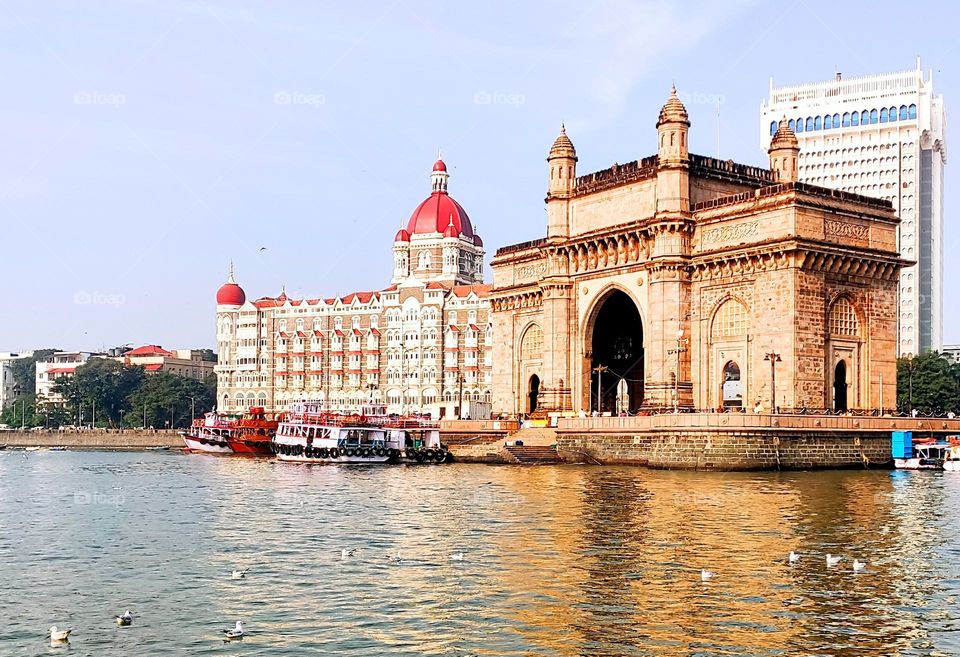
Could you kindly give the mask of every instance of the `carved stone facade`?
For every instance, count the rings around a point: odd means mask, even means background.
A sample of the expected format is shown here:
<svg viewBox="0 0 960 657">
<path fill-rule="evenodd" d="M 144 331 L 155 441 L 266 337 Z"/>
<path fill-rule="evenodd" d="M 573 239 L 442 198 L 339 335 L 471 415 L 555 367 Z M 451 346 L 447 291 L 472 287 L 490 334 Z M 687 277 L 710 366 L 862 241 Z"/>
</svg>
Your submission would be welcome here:
<svg viewBox="0 0 960 657">
<path fill-rule="evenodd" d="M 689 117 L 673 92 L 658 117 L 658 155 L 577 178 L 575 147 L 563 130 L 549 153 L 548 226 L 546 238 L 499 249 L 493 261 L 494 412 L 638 411 L 646 408 L 717 407 L 840 409 L 894 407 L 896 392 L 896 318 L 899 269 L 906 264 L 896 250 L 897 218 L 889 202 L 797 182 L 798 142 L 784 121 L 770 146 L 771 170 L 690 154 L 687 149 Z M 525 342 L 533 336 L 539 348 L 533 351 Z"/>
</svg>

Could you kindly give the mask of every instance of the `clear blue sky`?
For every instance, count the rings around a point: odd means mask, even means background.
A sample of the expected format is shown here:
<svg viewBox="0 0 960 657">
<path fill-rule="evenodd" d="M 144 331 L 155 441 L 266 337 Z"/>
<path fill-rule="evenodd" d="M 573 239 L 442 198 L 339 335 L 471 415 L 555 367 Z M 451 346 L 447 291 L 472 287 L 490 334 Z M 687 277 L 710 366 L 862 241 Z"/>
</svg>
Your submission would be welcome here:
<svg viewBox="0 0 960 657">
<path fill-rule="evenodd" d="M 96 348 L 127 343 L 158 343 L 167 347 L 214 346 L 214 296 L 232 258 L 248 297 L 277 294 L 284 283 L 290 295 L 327 296 L 389 284 L 392 236 L 429 191 L 429 170 L 440 146 L 451 172 L 450 191 L 466 208 L 489 248 L 544 235 L 545 155 L 563 119 L 577 148 L 581 174 L 651 154 L 655 151 L 655 119 L 672 83 L 694 100 L 720 97 L 721 157 L 763 166 L 757 115 L 771 76 L 781 84 L 829 79 L 838 69 L 848 76 L 913 68 L 919 54 L 950 110 L 960 105 L 957 93 L 957 9 L 945 2 L 654 2 L 555 0 L 548 2 L 324 2 L 280 0 L 95 0 L 77 1 L 0 0 L 0 223 L 2 227 L 0 351 L 35 347 Z M 717 150 L 717 108 L 705 102 L 690 102 L 692 151 L 713 156 Z M 947 257 L 946 340 L 960 342 L 958 267 Z M 947 254 L 957 251 L 959 196 L 947 194 Z M 947 163 L 947 189 L 955 188 L 960 165 Z"/>
</svg>

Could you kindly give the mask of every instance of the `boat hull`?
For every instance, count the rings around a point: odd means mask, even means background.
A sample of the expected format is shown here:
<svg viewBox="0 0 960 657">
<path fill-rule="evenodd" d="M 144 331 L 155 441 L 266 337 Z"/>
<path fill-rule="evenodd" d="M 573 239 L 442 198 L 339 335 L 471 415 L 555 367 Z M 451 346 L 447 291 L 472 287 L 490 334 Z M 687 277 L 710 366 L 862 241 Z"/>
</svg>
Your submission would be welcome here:
<svg viewBox="0 0 960 657">
<path fill-rule="evenodd" d="M 372 456 L 368 457 L 358 456 L 341 456 L 334 458 L 328 456 L 326 457 L 286 454 L 287 455 L 277 454 L 276 458 L 281 461 L 287 462 L 325 464 L 346 464 L 375 465 L 386 464 L 390 462 L 391 456 Z"/>
<path fill-rule="evenodd" d="M 270 440 L 251 440 L 231 438 L 226 441 L 235 454 L 246 456 L 273 456 Z"/>
<path fill-rule="evenodd" d="M 227 455 L 235 453 L 226 441 L 217 441 L 198 438 L 182 432 L 181 436 L 184 441 L 186 450 L 193 453 L 201 453 Z"/>
</svg>

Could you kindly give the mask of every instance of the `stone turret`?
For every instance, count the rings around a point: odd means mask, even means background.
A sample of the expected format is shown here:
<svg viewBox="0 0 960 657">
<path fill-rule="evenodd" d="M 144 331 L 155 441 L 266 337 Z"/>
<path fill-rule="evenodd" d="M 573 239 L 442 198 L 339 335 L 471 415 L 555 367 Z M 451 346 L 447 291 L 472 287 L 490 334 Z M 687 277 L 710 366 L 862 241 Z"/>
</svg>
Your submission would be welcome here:
<svg viewBox="0 0 960 657">
<path fill-rule="evenodd" d="M 799 144 L 795 133 L 790 128 L 786 118 L 782 118 L 772 139 L 768 152 L 770 160 L 770 169 L 773 173 L 776 180 L 781 183 L 796 182 L 798 177 Z"/>
<path fill-rule="evenodd" d="M 657 123 L 659 142 L 658 153 L 661 163 L 675 161 L 686 161 L 689 155 L 687 138 L 690 125 L 688 113 L 677 95 L 676 89 L 672 86 L 668 99 L 661 109 Z"/>
<path fill-rule="evenodd" d="M 548 210 L 548 237 L 569 237 L 569 200 L 572 196 L 576 185 L 576 164 L 578 159 L 574 145 L 565 132 L 565 127 L 562 123 L 560 133 L 552 145 L 547 158 L 549 173 L 549 181 L 547 198 Z"/>
</svg>

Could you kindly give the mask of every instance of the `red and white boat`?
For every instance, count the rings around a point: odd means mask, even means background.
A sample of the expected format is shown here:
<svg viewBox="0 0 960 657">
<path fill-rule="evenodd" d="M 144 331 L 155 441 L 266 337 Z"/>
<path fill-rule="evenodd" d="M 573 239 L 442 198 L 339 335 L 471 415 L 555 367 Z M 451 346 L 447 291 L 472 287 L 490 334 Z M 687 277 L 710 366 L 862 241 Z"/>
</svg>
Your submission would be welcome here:
<svg viewBox="0 0 960 657">
<path fill-rule="evenodd" d="M 203 419 L 195 419 L 188 430 L 178 432 L 185 443 L 185 450 L 194 453 L 225 454 L 233 454 L 234 450 L 230 446 L 228 440 L 236 420 L 230 416 L 212 411 L 205 414 Z"/>
<path fill-rule="evenodd" d="M 310 463 L 335 463 L 380 464 L 406 462 L 445 462 L 449 455 L 439 442 L 439 428 L 420 418 L 400 418 L 388 415 L 384 405 L 371 404 L 348 410 L 330 410 L 321 402 L 297 402 L 291 406 L 284 420 L 280 422 L 273 440 L 273 450 L 279 460 Z"/>
<path fill-rule="evenodd" d="M 239 455 L 260 456 L 269 456 L 273 454 L 271 441 L 276 432 L 279 422 L 275 419 L 268 419 L 264 407 L 251 407 L 246 415 L 236 420 L 227 436 L 226 440 L 233 452 Z"/>
</svg>

